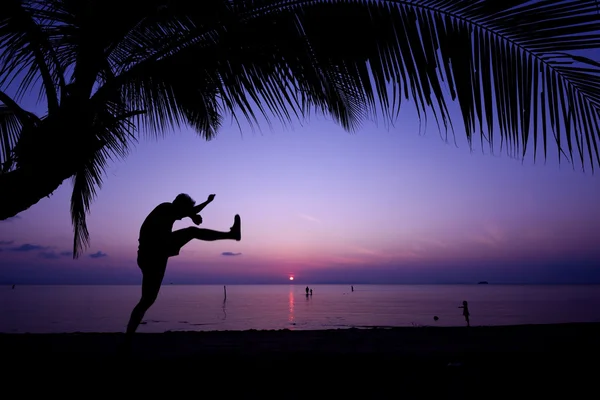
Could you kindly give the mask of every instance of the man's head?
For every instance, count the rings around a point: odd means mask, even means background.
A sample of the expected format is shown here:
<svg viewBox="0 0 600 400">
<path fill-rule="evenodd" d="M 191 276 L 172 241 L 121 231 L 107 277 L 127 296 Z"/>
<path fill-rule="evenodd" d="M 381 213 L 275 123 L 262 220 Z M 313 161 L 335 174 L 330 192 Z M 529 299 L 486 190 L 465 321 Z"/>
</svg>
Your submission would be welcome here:
<svg viewBox="0 0 600 400">
<path fill-rule="evenodd" d="M 176 197 L 172 203 L 175 207 L 177 219 L 181 219 L 191 215 L 193 211 L 193 207 L 195 206 L 195 202 L 188 194 L 182 193 Z"/>
</svg>

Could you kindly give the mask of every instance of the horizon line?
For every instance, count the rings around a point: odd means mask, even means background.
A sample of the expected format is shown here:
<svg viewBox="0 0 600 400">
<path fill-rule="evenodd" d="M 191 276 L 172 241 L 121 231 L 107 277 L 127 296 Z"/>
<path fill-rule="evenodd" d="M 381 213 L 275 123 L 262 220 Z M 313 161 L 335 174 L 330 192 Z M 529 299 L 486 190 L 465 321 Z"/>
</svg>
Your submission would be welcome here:
<svg viewBox="0 0 600 400">
<path fill-rule="evenodd" d="M 448 285 L 471 285 L 518 286 L 526 286 L 541 285 L 545 286 L 572 285 L 600 285 L 600 282 L 489 282 L 482 284 L 478 282 L 463 282 L 409 283 L 376 283 L 364 282 L 350 283 L 328 282 L 306 282 L 284 283 L 265 282 L 263 283 L 170 283 L 163 283 L 162 286 L 225 286 L 229 285 L 236 286 L 247 285 L 245 286 L 260 285 L 280 285 L 293 286 L 316 285 L 356 286 L 357 285 L 380 286 L 403 286 Z M 0 286 L 97 286 L 140 286 L 141 283 L 87 283 L 83 282 L 79 283 L 55 283 L 51 282 L 45 283 L 8 283 L 0 282 Z"/>
</svg>

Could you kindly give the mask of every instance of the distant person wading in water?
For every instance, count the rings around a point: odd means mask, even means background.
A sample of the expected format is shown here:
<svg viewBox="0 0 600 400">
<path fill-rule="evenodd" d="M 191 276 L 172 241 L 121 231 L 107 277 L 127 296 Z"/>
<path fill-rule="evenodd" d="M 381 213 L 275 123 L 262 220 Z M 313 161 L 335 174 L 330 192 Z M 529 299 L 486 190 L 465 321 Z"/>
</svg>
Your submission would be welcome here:
<svg viewBox="0 0 600 400">
<path fill-rule="evenodd" d="M 469 321 L 470 314 L 467 301 L 463 301 L 462 306 L 460 306 L 458 307 L 463 309 L 463 317 L 464 315 L 468 328 L 470 325 L 470 319 Z"/>
<path fill-rule="evenodd" d="M 168 258 L 179 255 L 181 248 L 193 239 L 207 241 L 224 240 L 228 239 L 239 241 L 241 237 L 241 221 L 239 215 L 235 215 L 233 225 L 228 232 L 223 232 L 193 227 L 172 231 L 173 223 L 188 216 L 197 225 L 202 224 L 202 217 L 198 213 L 214 200 L 215 195 L 211 194 L 204 203 L 197 205 L 189 195 L 181 193 L 177 196 L 173 202 L 166 202 L 159 205 L 147 216 L 140 229 L 137 263 L 143 274 L 141 299 L 133 310 L 127 328 L 125 346 L 130 346 L 132 337 L 147 311 L 155 301 L 158 295 L 167 266 Z"/>
</svg>

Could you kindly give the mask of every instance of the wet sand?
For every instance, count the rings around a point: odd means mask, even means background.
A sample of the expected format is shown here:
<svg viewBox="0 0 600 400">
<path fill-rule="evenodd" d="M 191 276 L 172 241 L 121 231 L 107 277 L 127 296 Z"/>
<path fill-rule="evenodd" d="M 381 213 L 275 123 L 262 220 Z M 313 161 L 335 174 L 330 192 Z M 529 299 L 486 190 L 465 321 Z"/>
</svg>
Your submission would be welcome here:
<svg viewBox="0 0 600 400">
<path fill-rule="evenodd" d="M 498 392 L 560 395 L 562 389 L 568 397 L 593 389 L 600 373 L 600 323 L 584 324 L 530 325 L 495 327 L 419 327 L 380 329 L 351 329 L 308 331 L 243 331 L 169 332 L 158 334 L 138 334 L 131 354 L 125 358 L 116 351 L 124 335 L 119 333 L 11 334 L 0 334 L 0 348 L 3 364 L 10 367 L 1 376 L 8 381 L 26 378 L 31 382 L 46 382 L 41 386 L 33 385 L 28 390 L 64 390 L 67 380 L 113 391 L 118 382 L 120 390 L 152 391 L 161 386 L 178 390 L 198 384 L 221 392 L 207 397 L 220 397 L 227 393 L 279 397 L 310 397 L 313 391 L 315 398 L 345 396 L 356 397 L 360 393 L 371 393 L 365 397 L 401 397 L 409 392 L 424 398 L 435 392 L 482 398 L 494 397 Z"/>
</svg>

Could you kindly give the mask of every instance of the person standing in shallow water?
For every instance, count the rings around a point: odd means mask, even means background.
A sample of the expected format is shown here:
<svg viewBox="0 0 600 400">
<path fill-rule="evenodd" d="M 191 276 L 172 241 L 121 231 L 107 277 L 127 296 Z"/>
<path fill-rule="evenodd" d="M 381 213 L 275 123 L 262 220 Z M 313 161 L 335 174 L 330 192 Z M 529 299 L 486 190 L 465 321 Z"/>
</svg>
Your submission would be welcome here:
<svg viewBox="0 0 600 400">
<path fill-rule="evenodd" d="M 463 309 L 463 316 L 464 316 L 468 327 L 470 327 L 470 322 L 469 318 L 470 314 L 468 307 L 468 303 L 467 301 L 463 301 L 462 306 L 460 306 L 458 307 Z"/>
<path fill-rule="evenodd" d="M 205 202 L 197 205 L 189 195 L 182 193 L 177 196 L 173 202 L 166 202 L 159 205 L 147 216 L 140 229 L 137 263 L 142 273 L 142 292 L 140 300 L 132 311 L 127 328 L 125 346 L 129 347 L 133 335 L 137 329 L 147 311 L 155 301 L 158 295 L 166 269 L 169 258 L 179 255 L 181 248 L 193 239 L 206 241 L 225 240 L 241 241 L 241 220 L 239 215 L 235 215 L 233 225 L 228 232 L 217 231 L 192 227 L 171 231 L 175 221 L 188 217 L 198 226 L 203 222 L 199 212 L 214 200 L 215 195 L 211 194 Z"/>
</svg>

